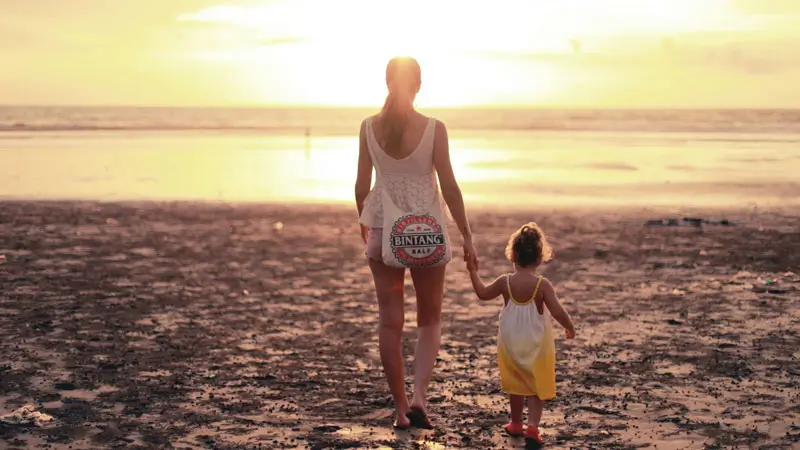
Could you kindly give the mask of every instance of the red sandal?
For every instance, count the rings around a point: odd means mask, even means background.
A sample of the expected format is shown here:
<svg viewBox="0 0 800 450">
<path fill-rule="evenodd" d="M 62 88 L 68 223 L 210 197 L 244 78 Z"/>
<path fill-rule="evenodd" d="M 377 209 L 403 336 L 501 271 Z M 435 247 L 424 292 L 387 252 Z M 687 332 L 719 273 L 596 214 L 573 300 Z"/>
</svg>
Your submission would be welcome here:
<svg viewBox="0 0 800 450">
<path fill-rule="evenodd" d="M 523 426 L 522 422 L 518 422 L 510 421 L 504 428 L 506 432 L 511 436 L 516 437 L 522 437 L 524 433 L 523 430 Z"/>
<path fill-rule="evenodd" d="M 524 434 L 525 440 L 532 440 L 539 444 L 544 444 L 543 440 L 537 427 L 532 426 L 528 426 Z"/>
</svg>

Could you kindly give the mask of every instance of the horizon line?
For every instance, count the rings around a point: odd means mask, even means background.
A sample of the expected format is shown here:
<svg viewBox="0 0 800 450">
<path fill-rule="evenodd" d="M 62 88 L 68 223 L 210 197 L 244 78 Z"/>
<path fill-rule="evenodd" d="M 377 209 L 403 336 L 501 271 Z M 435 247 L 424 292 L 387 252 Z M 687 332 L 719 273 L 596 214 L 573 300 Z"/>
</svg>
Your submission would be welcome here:
<svg viewBox="0 0 800 450">
<path fill-rule="evenodd" d="M 503 110 L 507 111 L 546 110 L 599 111 L 655 111 L 659 110 L 688 111 L 795 111 L 800 110 L 800 105 L 793 107 L 737 106 L 635 106 L 543 105 L 473 105 L 469 106 L 421 106 L 416 109 L 423 110 L 476 110 L 480 111 Z M 107 108 L 111 109 L 120 108 L 143 109 L 207 109 L 230 110 L 323 110 L 381 110 L 381 105 L 370 106 L 360 105 L 287 105 L 254 105 L 250 104 L 236 105 L 200 105 L 116 104 L 46 104 L 0 103 L 0 108 Z"/>
</svg>

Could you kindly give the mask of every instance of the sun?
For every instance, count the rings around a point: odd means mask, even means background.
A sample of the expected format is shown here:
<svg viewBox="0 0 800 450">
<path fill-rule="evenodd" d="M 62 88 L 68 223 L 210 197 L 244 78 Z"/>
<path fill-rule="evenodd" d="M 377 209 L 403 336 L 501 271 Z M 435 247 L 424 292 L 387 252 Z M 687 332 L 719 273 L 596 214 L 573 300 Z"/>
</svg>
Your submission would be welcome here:
<svg viewBox="0 0 800 450">
<path fill-rule="evenodd" d="M 257 103 L 321 105 L 332 106 L 363 106 L 380 104 L 385 94 L 384 69 L 389 59 L 398 55 L 414 56 L 420 63 L 423 71 L 423 86 L 417 102 L 421 107 L 492 105 L 522 103 L 544 104 L 567 90 L 573 80 L 569 68 L 549 61 L 541 55 L 570 55 L 573 50 L 572 41 L 586 39 L 590 43 L 599 42 L 606 36 L 652 28 L 664 33 L 696 29 L 708 15 L 710 6 L 724 4 L 726 0 L 608 0 L 601 9 L 596 0 L 566 0 L 562 2 L 540 2 L 528 0 L 500 0 L 467 6 L 454 0 L 407 0 L 402 3 L 368 0 L 279 0 L 261 3 L 234 3 L 209 8 L 180 17 L 184 21 L 202 22 L 224 38 L 218 48 L 205 48 L 197 51 L 211 63 L 222 62 L 235 69 L 236 86 L 248 100 Z"/>
</svg>

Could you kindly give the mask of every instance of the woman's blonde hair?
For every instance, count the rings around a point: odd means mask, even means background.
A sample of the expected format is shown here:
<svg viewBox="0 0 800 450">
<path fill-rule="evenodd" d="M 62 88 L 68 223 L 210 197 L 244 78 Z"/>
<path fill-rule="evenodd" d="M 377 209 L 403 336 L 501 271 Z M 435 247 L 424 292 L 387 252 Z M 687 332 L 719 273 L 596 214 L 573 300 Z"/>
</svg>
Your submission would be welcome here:
<svg viewBox="0 0 800 450">
<path fill-rule="evenodd" d="M 407 125 L 407 118 L 402 108 L 405 103 L 412 102 L 421 87 L 421 71 L 419 63 L 413 58 L 407 57 L 395 57 L 388 62 L 386 69 L 386 81 L 388 92 L 382 111 L 381 127 L 383 138 L 379 143 L 383 149 L 393 153 L 399 151 Z"/>
</svg>

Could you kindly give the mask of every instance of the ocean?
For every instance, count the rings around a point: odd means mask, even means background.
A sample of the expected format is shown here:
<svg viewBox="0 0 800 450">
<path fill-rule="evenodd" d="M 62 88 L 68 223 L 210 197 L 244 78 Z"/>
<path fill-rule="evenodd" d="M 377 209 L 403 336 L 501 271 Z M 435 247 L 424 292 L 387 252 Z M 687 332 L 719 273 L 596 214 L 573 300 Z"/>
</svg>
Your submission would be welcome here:
<svg viewBox="0 0 800 450">
<path fill-rule="evenodd" d="M 422 111 L 443 120 L 448 125 L 452 161 L 468 205 L 528 208 L 539 206 L 672 206 L 679 207 L 800 205 L 800 110 L 640 110 L 454 109 Z M 0 199 L 72 199 L 114 201 L 137 200 L 173 200 L 286 203 L 352 203 L 358 148 L 357 138 L 360 121 L 374 109 L 277 109 L 81 107 L 14 107 L 0 107 Z"/>
</svg>

